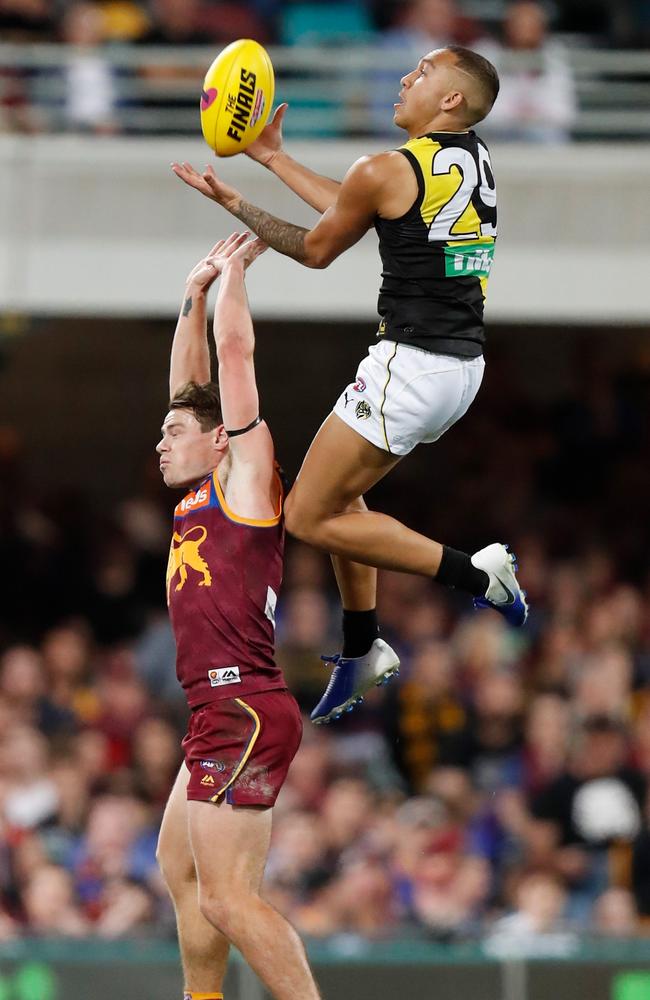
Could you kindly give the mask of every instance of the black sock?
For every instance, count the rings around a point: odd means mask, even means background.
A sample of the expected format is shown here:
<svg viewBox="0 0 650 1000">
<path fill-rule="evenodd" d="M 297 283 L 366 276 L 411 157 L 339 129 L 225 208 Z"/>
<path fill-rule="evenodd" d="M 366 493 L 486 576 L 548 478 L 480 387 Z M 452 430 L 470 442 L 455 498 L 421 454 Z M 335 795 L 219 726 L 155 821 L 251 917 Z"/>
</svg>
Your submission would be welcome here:
<svg viewBox="0 0 650 1000">
<path fill-rule="evenodd" d="M 343 609 L 343 650 L 342 655 L 346 658 L 364 656 L 370 649 L 374 641 L 379 635 L 379 629 L 376 609 L 364 611 L 350 611 Z"/>
<path fill-rule="evenodd" d="M 485 595 L 490 582 L 488 574 L 473 565 L 468 554 L 444 545 L 440 566 L 435 578 L 436 582 L 440 583 L 450 588 L 464 590 L 477 597 L 481 597 Z"/>
</svg>

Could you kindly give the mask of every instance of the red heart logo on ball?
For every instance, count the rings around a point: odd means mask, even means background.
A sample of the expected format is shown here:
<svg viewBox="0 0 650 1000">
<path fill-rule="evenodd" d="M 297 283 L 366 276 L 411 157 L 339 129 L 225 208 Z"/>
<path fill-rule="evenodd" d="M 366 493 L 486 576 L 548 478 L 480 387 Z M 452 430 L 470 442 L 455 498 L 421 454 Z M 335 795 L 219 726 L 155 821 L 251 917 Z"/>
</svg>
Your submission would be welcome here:
<svg viewBox="0 0 650 1000">
<path fill-rule="evenodd" d="M 218 94 L 217 88 L 211 88 L 208 90 L 202 90 L 201 97 L 201 111 L 207 110 L 214 102 Z"/>
</svg>

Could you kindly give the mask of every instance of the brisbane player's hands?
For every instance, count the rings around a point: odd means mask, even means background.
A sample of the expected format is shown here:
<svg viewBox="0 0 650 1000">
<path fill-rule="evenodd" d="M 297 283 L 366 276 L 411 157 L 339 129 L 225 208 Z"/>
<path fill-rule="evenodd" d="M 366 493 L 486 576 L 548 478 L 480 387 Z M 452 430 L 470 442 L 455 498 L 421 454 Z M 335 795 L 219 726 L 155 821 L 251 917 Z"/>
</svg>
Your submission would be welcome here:
<svg viewBox="0 0 650 1000">
<path fill-rule="evenodd" d="M 259 238 L 251 240 L 249 232 L 231 234 L 227 239 L 218 241 L 207 255 L 196 264 L 188 276 L 186 283 L 187 287 L 198 291 L 207 292 L 214 281 L 222 272 L 229 261 L 238 262 L 243 265 L 244 270 L 262 253 L 268 248 Z"/>
<path fill-rule="evenodd" d="M 244 150 L 245 154 L 255 161 L 266 167 L 270 167 L 272 162 L 281 151 L 283 146 L 282 127 L 285 114 L 288 108 L 288 104 L 284 103 L 278 106 L 271 120 L 256 139 Z"/>
<path fill-rule="evenodd" d="M 239 192 L 218 178 L 211 166 L 207 166 L 204 172 L 200 173 L 189 163 L 185 161 L 181 164 L 175 162 L 171 164 L 172 171 L 187 185 L 194 188 L 207 197 L 219 204 L 227 210 L 233 212 L 241 201 L 241 196 Z"/>
</svg>

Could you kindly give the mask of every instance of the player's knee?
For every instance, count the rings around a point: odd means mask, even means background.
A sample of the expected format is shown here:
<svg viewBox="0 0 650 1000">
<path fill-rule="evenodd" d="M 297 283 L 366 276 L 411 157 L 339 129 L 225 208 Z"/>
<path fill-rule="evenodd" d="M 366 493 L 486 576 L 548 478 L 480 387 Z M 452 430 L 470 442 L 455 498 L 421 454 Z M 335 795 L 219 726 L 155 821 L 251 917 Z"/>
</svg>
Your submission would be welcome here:
<svg viewBox="0 0 650 1000">
<path fill-rule="evenodd" d="M 196 885 L 196 873 L 192 859 L 179 856 L 178 848 L 160 838 L 156 851 L 156 858 L 164 881 L 172 897 L 176 897 L 182 894 L 183 890 L 189 885 Z"/>
<path fill-rule="evenodd" d="M 317 534 L 317 525 L 315 521 L 301 503 L 293 499 L 293 495 L 290 495 L 285 502 L 284 509 L 285 522 L 286 530 L 294 537 L 302 541 L 312 544 L 316 544 Z"/>
<path fill-rule="evenodd" d="M 242 922 L 241 910 L 245 905 L 244 896 L 232 888 L 223 892 L 202 888 L 199 893 L 199 907 L 202 914 L 216 929 L 229 939 L 236 938 L 238 929 Z"/>
</svg>

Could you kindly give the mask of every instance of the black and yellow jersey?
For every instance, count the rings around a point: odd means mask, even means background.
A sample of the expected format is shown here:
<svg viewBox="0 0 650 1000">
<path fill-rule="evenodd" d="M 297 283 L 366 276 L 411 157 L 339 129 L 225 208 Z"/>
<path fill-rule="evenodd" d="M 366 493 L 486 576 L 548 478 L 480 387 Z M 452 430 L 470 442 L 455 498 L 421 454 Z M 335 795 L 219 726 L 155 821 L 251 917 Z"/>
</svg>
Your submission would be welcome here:
<svg viewBox="0 0 650 1000">
<path fill-rule="evenodd" d="M 378 336 L 434 352 L 464 357 L 475 357 L 481 355 L 485 339 L 483 319 L 485 292 L 493 256 L 496 233 L 496 190 L 488 149 L 472 130 L 460 133 L 432 133 L 411 140 L 399 149 L 412 165 L 418 184 L 418 194 L 412 206 L 402 217 L 392 220 L 375 217 L 383 268 L 378 308 L 381 319 Z"/>
</svg>

